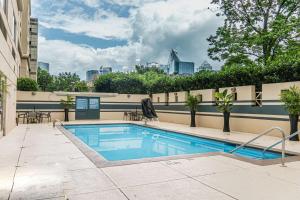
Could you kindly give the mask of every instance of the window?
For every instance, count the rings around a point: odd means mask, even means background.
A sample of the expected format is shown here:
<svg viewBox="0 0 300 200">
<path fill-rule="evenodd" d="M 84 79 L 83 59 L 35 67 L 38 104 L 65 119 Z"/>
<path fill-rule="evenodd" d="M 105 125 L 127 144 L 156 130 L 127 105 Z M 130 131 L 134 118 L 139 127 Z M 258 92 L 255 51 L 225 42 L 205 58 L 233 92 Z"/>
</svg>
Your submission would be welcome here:
<svg viewBox="0 0 300 200">
<path fill-rule="evenodd" d="M 95 110 L 99 109 L 99 99 L 97 98 L 90 98 L 89 101 L 89 109 L 95 109 Z"/>
<path fill-rule="evenodd" d="M 77 98 L 76 103 L 76 109 L 81 110 L 87 110 L 88 108 L 88 99 L 86 98 Z"/>
<path fill-rule="evenodd" d="M 13 24 L 12 33 L 14 40 L 15 43 L 17 43 L 17 24 L 16 19 L 14 13 L 13 16 Z"/>
<path fill-rule="evenodd" d="M 157 97 L 157 101 L 159 104 L 160 100 L 160 97 Z"/>
<path fill-rule="evenodd" d="M 6 9 L 7 5 L 5 4 L 7 4 L 7 0 L 0 0 L 0 6 L 4 11 L 6 14 Z"/>
<path fill-rule="evenodd" d="M 5 27 L 4 22 L 0 14 L 0 29 L 5 39 L 7 39 L 7 32 Z"/>
</svg>

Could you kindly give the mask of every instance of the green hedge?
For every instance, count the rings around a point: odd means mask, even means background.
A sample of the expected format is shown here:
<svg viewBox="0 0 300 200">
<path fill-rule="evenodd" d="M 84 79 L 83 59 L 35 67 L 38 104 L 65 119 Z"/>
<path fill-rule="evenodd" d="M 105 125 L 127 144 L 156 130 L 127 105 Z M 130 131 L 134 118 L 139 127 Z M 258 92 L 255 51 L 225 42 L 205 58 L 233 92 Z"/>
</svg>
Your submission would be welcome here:
<svg viewBox="0 0 300 200">
<path fill-rule="evenodd" d="M 38 86 L 37 82 L 29 78 L 18 78 L 17 83 L 17 89 L 20 91 L 36 91 L 38 90 Z"/>
<path fill-rule="evenodd" d="M 144 94 L 159 93 L 175 91 L 183 91 L 203 89 L 216 89 L 224 87 L 254 85 L 260 90 L 263 83 L 271 83 L 295 81 L 300 81 L 300 66 L 298 62 L 293 65 L 286 65 L 267 67 L 252 66 L 246 67 L 235 66 L 227 67 L 219 71 L 204 71 L 196 73 L 191 76 L 170 76 L 163 74 L 152 72 L 147 72 L 142 74 L 136 73 L 113 73 L 101 76 L 94 82 L 96 92 L 112 92 L 121 93 Z"/>
</svg>

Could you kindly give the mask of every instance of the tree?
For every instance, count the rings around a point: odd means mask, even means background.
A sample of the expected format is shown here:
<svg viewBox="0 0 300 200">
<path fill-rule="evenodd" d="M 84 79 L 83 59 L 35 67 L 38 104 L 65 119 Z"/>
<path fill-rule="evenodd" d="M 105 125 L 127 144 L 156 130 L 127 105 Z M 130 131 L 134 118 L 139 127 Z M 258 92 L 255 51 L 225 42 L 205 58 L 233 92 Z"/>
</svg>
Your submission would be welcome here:
<svg viewBox="0 0 300 200">
<path fill-rule="evenodd" d="M 223 132 L 230 132 L 230 127 L 229 123 L 230 113 L 233 107 L 233 94 L 229 94 L 227 89 L 226 89 L 222 92 L 216 92 L 215 95 L 217 102 L 217 109 L 218 111 L 223 113 L 224 121 Z"/>
<path fill-rule="evenodd" d="M 61 100 L 61 105 L 64 107 L 65 119 L 64 121 L 68 122 L 69 120 L 69 109 L 72 109 L 74 105 L 74 98 L 72 96 L 68 95 L 67 94 L 67 98 L 66 100 L 62 99 Z"/>
<path fill-rule="evenodd" d="M 299 30 L 300 20 L 299 18 L 300 0 L 212 0 L 212 4 L 219 5 L 220 7 L 220 11 L 217 15 L 225 18 L 224 25 L 218 28 L 215 35 L 209 37 L 208 40 L 211 47 L 209 48 L 208 53 L 213 60 L 224 60 L 226 65 L 234 64 L 247 65 L 257 64 L 265 66 L 271 63 L 281 55 L 289 52 L 289 56 L 295 56 L 300 51 L 299 42 Z"/>
<path fill-rule="evenodd" d="M 192 127 L 196 127 L 195 117 L 197 109 L 197 107 L 200 102 L 199 98 L 196 96 L 191 95 L 189 94 L 186 102 L 186 106 L 189 107 L 190 111 L 191 118 L 191 122 L 190 126 Z"/>
<path fill-rule="evenodd" d="M 164 71 L 161 69 L 155 66 L 146 67 L 142 65 L 137 65 L 136 64 L 135 69 L 138 74 L 143 74 L 149 72 L 155 72 L 160 74 L 164 74 Z"/>
<path fill-rule="evenodd" d="M 54 81 L 55 89 L 55 90 L 60 91 L 75 91 L 75 86 L 77 82 L 80 82 L 80 77 L 75 73 L 65 72 L 63 73 L 59 73 L 59 75 L 55 77 Z"/>
<path fill-rule="evenodd" d="M 33 80 L 30 78 L 18 78 L 17 83 L 17 89 L 20 91 L 36 91 L 38 90 L 38 86 L 37 82 Z"/>
<path fill-rule="evenodd" d="M 39 86 L 42 91 L 51 91 L 51 86 L 53 86 L 53 76 L 50 75 L 47 71 L 40 68 L 38 68 L 37 82 Z"/>
<path fill-rule="evenodd" d="M 78 92 L 85 92 L 89 91 L 89 89 L 87 83 L 84 81 L 79 81 L 81 82 L 76 82 L 75 85 L 75 91 Z"/>
</svg>

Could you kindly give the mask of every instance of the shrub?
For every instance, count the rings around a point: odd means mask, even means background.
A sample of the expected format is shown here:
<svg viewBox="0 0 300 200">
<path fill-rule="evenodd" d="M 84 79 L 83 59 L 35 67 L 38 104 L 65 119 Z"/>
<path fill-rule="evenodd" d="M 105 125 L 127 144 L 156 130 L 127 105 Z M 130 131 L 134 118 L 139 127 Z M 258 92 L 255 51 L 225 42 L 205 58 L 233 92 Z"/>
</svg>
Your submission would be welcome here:
<svg viewBox="0 0 300 200">
<path fill-rule="evenodd" d="M 256 65 L 243 66 L 235 65 L 225 67 L 219 71 L 204 71 L 198 72 L 190 76 L 167 75 L 153 71 L 145 72 L 141 74 L 137 73 L 112 73 L 100 76 L 95 82 L 95 90 L 98 92 L 134 93 L 139 93 L 148 94 L 168 92 L 184 91 L 204 89 L 216 89 L 224 87 L 255 85 L 258 90 L 260 90 L 263 83 L 287 82 L 300 80 L 300 63 L 295 61 L 293 64 L 275 64 L 271 66 L 264 67 Z"/>
<path fill-rule="evenodd" d="M 36 91 L 38 90 L 38 86 L 37 82 L 33 80 L 30 78 L 18 78 L 17 83 L 17 89 L 21 91 Z"/>
</svg>

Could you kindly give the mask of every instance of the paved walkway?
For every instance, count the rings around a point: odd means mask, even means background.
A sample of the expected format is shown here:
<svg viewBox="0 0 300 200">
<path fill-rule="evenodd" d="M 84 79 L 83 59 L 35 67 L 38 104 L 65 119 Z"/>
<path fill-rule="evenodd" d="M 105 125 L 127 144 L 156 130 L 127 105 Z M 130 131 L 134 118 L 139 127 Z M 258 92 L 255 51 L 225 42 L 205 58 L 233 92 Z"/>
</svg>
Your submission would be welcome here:
<svg viewBox="0 0 300 200">
<path fill-rule="evenodd" d="M 58 130 L 47 124 L 38 125 L 21 125 L 6 137 L 0 139 L 0 199 L 23 199 L 34 200 L 41 199 L 116 200 L 136 199 L 141 200 L 206 200 L 230 200 L 234 199 L 247 200 L 281 200 L 285 199 L 292 200 L 300 200 L 300 162 L 288 163 L 288 167 L 280 167 L 279 165 L 259 166 L 222 156 L 216 156 L 147 163 L 104 168 L 97 168 Z M 196 128 L 192 129 L 188 127 L 179 125 L 160 123 L 160 126 L 176 128 L 184 131 L 205 132 L 205 134 L 218 134 L 222 137 L 229 137 L 238 139 L 238 133 L 227 136 L 222 135 L 220 131 Z M 290 143 L 287 147 L 294 150 L 300 149 L 300 144 Z M 239 140 L 245 140 L 249 135 L 243 134 Z M 257 143 L 264 143 L 267 139 L 263 139 Z"/>
</svg>

